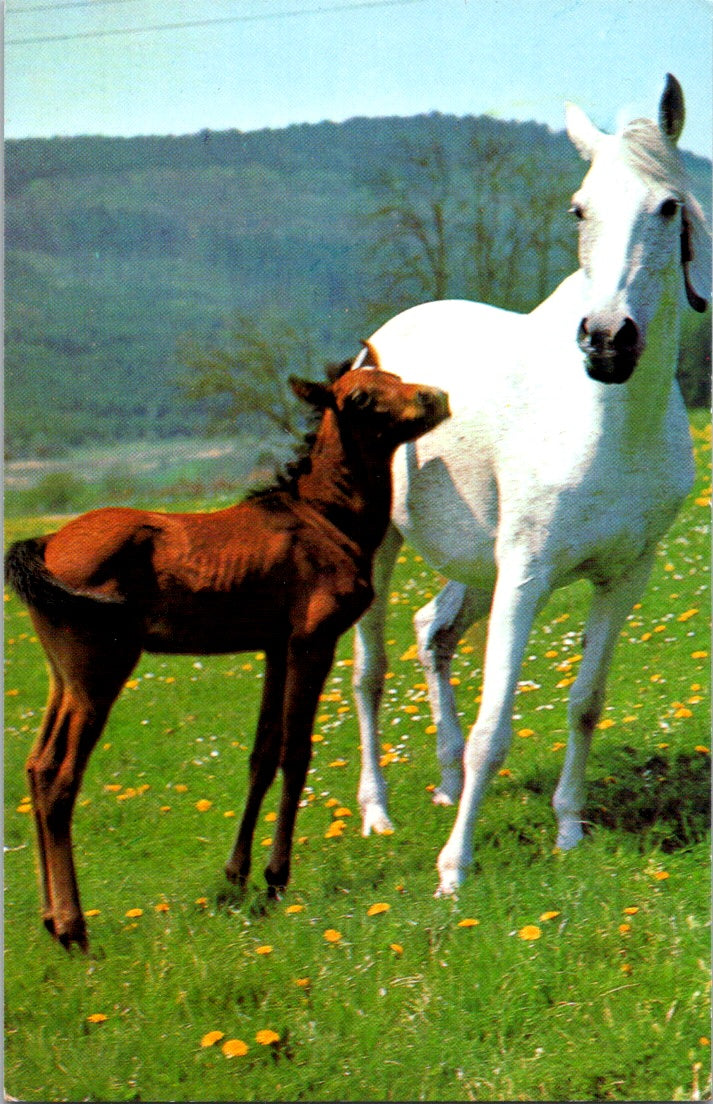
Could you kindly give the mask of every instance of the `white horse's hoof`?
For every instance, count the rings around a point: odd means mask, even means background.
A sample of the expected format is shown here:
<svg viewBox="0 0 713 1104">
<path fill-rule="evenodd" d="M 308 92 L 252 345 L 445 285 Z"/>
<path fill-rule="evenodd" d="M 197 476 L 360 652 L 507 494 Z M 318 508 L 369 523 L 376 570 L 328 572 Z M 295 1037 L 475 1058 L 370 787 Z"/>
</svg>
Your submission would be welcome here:
<svg viewBox="0 0 713 1104">
<path fill-rule="evenodd" d="M 437 867 L 439 875 L 439 886 L 436 892 L 436 897 L 454 897 L 466 878 L 466 868 L 458 865 L 455 862 L 441 859 L 438 863 Z"/>
<path fill-rule="evenodd" d="M 393 825 L 385 810 L 381 807 L 372 805 L 365 808 L 362 812 L 362 836 L 367 837 L 373 832 L 378 835 L 386 835 L 391 834 L 395 831 Z"/>
<path fill-rule="evenodd" d="M 434 805 L 441 806 L 453 806 L 455 802 L 453 798 L 445 791 L 439 787 L 433 792 L 432 801 Z"/>
<path fill-rule="evenodd" d="M 461 764 L 456 767 L 442 767 L 441 772 L 441 780 L 433 795 L 433 804 L 444 806 L 451 806 L 458 803 L 462 792 L 463 784 L 463 772 Z"/>
<path fill-rule="evenodd" d="M 560 822 L 556 843 L 556 849 L 562 851 L 567 851 L 572 849 L 578 845 L 584 837 L 579 819 L 564 821 Z"/>
</svg>

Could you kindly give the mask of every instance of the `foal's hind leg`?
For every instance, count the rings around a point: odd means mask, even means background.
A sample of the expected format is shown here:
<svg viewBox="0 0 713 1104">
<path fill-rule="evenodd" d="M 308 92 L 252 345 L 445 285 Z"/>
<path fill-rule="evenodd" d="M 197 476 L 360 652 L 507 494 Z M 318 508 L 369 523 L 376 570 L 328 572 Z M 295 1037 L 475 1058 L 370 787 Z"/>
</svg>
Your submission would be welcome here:
<svg viewBox="0 0 713 1104">
<path fill-rule="evenodd" d="M 593 734 L 603 708 L 607 675 L 619 633 L 627 615 L 644 590 L 651 569 L 652 557 L 648 552 L 626 575 L 614 584 L 596 587 L 586 625 L 584 652 L 578 675 L 571 689 L 568 709 L 569 735 L 564 765 L 553 799 L 553 804 L 558 824 L 557 846 L 564 850 L 574 847 L 582 838 L 581 812 L 585 796 L 585 768 Z"/>
<path fill-rule="evenodd" d="M 89 756 L 103 728 L 112 705 L 140 652 L 139 647 L 113 640 L 92 641 L 67 629 L 56 630 L 36 616 L 35 625 L 56 672 L 55 686 L 41 734 L 28 761 L 27 768 L 37 825 L 45 887 L 45 925 L 66 948 L 76 941 L 85 950 L 87 945 L 86 927 L 82 913 L 72 852 L 71 821 L 75 801 Z"/>
<path fill-rule="evenodd" d="M 394 830 L 387 811 L 387 789 L 379 763 L 380 758 L 378 713 L 387 666 L 384 638 L 389 586 L 397 555 L 403 541 L 402 535 L 390 525 L 386 536 L 376 555 L 373 570 L 373 587 L 375 596 L 371 605 L 355 627 L 354 644 L 353 690 L 359 722 L 361 749 L 361 772 L 358 790 L 358 799 L 362 816 L 362 835 L 367 836 L 372 832 L 381 833 Z"/>
<path fill-rule="evenodd" d="M 285 652 L 275 650 L 267 655 L 261 709 L 254 746 L 249 762 L 249 785 L 245 808 L 233 850 L 225 869 L 228 878 L 233 884 L 245 885 L 250 871 L 253 834 L 263 799 L 277 772 L 282 740 L 282 717 L 285 679 Z"/>
<path fill-rule="evenodd" d="M 26 771 L 34 814 L 38 848 L 40 885 L 43 902 L 43 922 L 52 935 L 54 935 L 54 923 L 49 893 L 49 877 L 47 863 L 47 846 L 44 821 L 39 811 L 38 793 L 35 766 L 52 735 L 59 721 L 63 695 L 63 685 L 61 674 L 49 658 L 50 685 L 48 699 L 40 730 L 26 762 Z"/>
<path fill-rule="evenodd" d="M 434 599 L 416 613 L 414 620 L 420 662 L 423 666 L 428 686 L 430 707 L 437 730 L 437 755 L 441 770 L 441 781 L 433 796 L 434 804 L 451 805 L 459 799 L 463 783 L 463 759 L 464 741 L 457 713 L 455 697 L 450 679 L 452 658 L 459 639 L 472 623 L 486 614 L 490 606 L 491 592 L 449 581 Z"/>
</svg>

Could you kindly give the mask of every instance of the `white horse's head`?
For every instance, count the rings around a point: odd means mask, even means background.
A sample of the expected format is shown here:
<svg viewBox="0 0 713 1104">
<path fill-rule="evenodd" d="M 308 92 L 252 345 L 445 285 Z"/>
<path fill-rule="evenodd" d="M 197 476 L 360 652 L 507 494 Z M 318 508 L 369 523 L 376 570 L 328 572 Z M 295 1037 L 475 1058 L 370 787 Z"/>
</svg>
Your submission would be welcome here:
<svg viewBox="0 0 713 1104">
<path fill-rule="evenodd" d="M 613 137 L 599 131 L 580 108 L 567 105 L 567 132 L 581 155 L 592 163 L 570 207 L 580 224 L 579 258 L 586 284 L 585 313 L 580 322 L 577 338 L 590 378 L 607 383 L 623 383 L 631 376 L 645 347 L 649 325 L 665 299 L 685 287 L 688 301 L 695 310 L 704 311 L 711 286 L 711 244 L 701 207 L 689 191 L 676 144 L 684 124 L 684 98 L 679 82 L 669 74 L 660 100 L 658 125 L 646 119 L 634 120 Z"/>
</svg>

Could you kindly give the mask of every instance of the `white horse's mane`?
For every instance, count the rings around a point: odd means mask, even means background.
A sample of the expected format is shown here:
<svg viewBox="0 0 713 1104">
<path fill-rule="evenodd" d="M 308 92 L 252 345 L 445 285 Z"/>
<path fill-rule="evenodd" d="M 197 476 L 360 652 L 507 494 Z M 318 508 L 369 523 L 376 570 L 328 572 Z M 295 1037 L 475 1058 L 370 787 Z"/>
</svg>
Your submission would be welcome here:
<svg viewBox="0 0 713 1104">
<path fill-rule="evenodd" d="M 689 179 L 682 162 L 680 154 L 675 144 L 663 134 L 659 127 L 649 119 L 634 119 L 625 126 L 619 135 L 623 157 L 635 173 L 644 180 L 661 186 L 674 192 L 686 206 L 690 219 L 699 224 L 698 228 L 706 235 L 710 235 L 702 208 L 692 192 Z"/>
</svg>

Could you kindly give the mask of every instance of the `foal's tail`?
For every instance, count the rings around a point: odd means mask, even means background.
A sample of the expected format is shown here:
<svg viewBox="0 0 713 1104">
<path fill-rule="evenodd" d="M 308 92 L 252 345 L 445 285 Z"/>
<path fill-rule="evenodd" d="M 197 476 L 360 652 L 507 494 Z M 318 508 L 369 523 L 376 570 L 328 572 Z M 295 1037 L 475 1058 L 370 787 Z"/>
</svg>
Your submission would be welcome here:
<svg viewBox="0 0 713 1104">
<path fill-rule="evenodd" d="M 45 564 L 44 551 L 48 537 L 39 537 L 16 542 L 9 549 L 5 558 L 5 579 L 21 600 L 28 606 L 47 616 L 51 621 L 61 623 L 80 621 L 85 624 L 105 617 L 112 609 L 118 612 L 126 610 L 124 598 L 78 590 L 67 585 L 51 573 Z"/>
</svg>

